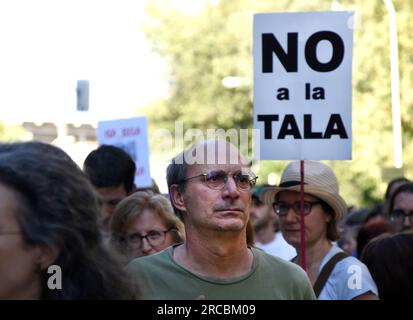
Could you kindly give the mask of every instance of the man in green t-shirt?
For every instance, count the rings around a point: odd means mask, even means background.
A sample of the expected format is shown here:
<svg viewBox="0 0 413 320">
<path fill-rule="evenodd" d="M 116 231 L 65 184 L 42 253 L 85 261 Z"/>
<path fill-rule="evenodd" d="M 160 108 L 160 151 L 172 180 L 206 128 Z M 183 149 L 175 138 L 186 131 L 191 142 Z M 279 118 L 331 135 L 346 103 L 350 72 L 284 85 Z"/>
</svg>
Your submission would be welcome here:
<svg viewBox="0 0 413 320">
<path fill-rule="evenodd" d="M 245 157 L 241 155 L 235 146 L 227 142 L 218 139 L 194 145 L 175 157 L 167 168 L 167 180 L 171 201 L 177 214 L 181 217 L 185 225 L 186 238 L 184 243 L 169 248 L 159 253 L 132 261 L 127 268 L 140 288 L 142 299 L 316 299 L 311 284 L 305 272 L 298 266 L 266 254 L 262 251 L 248 246 L 246 239 L 246 226 L 249 218 L 252 190 L 257 178 L 252 172 Z"/>
</svg>

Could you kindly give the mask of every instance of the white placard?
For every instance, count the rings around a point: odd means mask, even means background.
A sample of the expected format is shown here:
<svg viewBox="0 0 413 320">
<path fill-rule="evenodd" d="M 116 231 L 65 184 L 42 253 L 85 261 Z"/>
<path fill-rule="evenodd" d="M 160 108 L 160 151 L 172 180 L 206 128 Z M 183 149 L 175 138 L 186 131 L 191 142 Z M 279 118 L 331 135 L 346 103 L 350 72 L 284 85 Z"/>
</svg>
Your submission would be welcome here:
<svg viewBox="0 0 413 320">
<path fill-rule="evenodd" d="M 104 121 L 98 122 L 97 137 L 99 144 L 105 144 L 117 146 L 124 150 L 134 159 L 136 166 L 135 179 L 135 183 L 138 188 L 144 188 L 152 186 L 149 163 L 149 150 L 147 128 L 147 121 L 146 117 L 133 117 L 135 118 Z"/>
<path fill-rule="evenodd" d="M 255 158 L 262 160 L 308 160 L 343 160 L 352 158 L 352 64 L 353 12 L 304 12 L 300 13 L 267 13 L 254 15 L 253 47 L 254 55 L 254 128 L 259 130 L 259 136 L 254 136 L 259 149 L 254 150 Z"/>
</svg>

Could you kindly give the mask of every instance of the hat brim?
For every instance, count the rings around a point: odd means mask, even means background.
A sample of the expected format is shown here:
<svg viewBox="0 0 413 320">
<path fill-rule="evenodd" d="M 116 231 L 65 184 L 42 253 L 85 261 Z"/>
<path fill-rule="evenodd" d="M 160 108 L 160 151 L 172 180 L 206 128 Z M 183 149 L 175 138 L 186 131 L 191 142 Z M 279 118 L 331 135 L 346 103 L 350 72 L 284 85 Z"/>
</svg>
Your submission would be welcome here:
<svg viewBox="0 0 413 320">
<path fill-rule="evenodd" d="M 340 195 L 327 192 L 324 190 L 304 184 L 304 193 L 314 196 L 322 200 L 328 204 L 334 211 L 336 221 L 338 221 L 346 215 L 347 211 L 347 205 L 344 199 Z M 272 205 L 278 193 L 282 191 L 293 191 L 300 192 L 300 184 L 295 186 L 285 187 L 269 187 L 264 190 L 261 196 L 262 201 L 267 204 Z"/>
</svg>

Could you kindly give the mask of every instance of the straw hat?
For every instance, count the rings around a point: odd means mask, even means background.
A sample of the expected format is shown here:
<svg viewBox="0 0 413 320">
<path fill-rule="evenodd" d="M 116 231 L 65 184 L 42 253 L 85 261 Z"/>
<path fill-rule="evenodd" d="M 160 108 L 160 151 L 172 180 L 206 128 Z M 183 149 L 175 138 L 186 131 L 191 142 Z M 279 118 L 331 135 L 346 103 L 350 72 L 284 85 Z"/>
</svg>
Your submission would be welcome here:
<svg viewBox="0 0 413 320">
<path fill-rule="evenodd" d="M 306 160 L 304 163 L 304 193 L 314 196 L 322 200 L 331 206 L 335 214 L 336 220 L 340 220 L 347 212 L 347 205 L 344 199 L 339 194 L 339 188 L 336 176 L 330 167 L 320 162 Z M 300 161 L 293 161 L 287 165 L 282 174 L 280 183 L 278 187 L 270 187 L 265 189 L 262 195 L 262 201 L 268 204 L 273 203 L 278 193 L 282 191 L 300 191 Z"/>
</svg>

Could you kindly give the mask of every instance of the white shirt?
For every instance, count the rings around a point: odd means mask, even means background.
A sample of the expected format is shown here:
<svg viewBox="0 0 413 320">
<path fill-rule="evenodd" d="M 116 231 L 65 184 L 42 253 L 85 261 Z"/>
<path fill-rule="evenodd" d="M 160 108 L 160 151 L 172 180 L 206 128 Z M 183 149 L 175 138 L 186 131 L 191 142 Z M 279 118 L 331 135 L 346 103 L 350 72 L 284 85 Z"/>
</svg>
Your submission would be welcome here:
<svg viewBox="0 0 413 320">
<path fill-rule="evenodd" d="M 255 246 L 261 249 L 267 253 L 271 255 L 279 257 L 285 260 L 289 261 L 297 255 L 295 248 L 287 243 L 280 232 L 275 233 L 275 239 L 271 242 L 266 244 L 256 243 Z"/>
<path fill-rule="evenodd" d="M 371 292 L 378 295 L 378 289 L 367 267 L 359 260 L 353 257 L 349 256 L 338 262 L 335 266 L 318 298 L 320 300 L 350 300 L 364 293 Z M 334 244 L 321 262 L 319 272 L 332 257 L 339 252 L 344 251 Z"/>
</svg>

